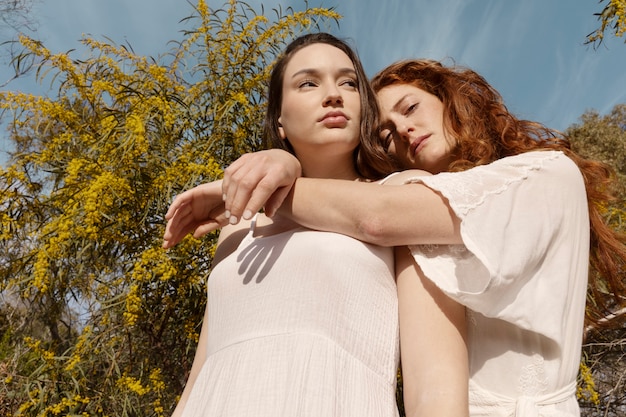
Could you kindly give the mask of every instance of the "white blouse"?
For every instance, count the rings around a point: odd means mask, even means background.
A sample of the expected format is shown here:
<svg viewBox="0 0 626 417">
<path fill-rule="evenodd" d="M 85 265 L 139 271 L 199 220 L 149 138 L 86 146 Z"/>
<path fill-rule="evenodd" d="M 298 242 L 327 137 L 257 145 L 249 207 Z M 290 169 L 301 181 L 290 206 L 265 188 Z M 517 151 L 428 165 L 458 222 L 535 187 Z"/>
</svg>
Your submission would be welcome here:
<svg viewBox="0 0 626 417">
<path fill-rule="evenodd" d="M 590 230 L 585 186 L 580 171 L 571 159 L 558 151 L 537 151 L 501 159 L 491 164 L 456 173 L 443 173 L 427 177 L 416 177 L 407 182 L 420 182 L 442 194 L 461 221 L 461 234 L 464 245 L 452 246 L 419 245 L 410 247 L 416 261 L 428 277 L 450 296 L 469 308 L 470 416 L 515 417 L 579 416 L 579 410 L 575 395 L 577 374 L 579 369 L 588 274 Z"/>
</svg>

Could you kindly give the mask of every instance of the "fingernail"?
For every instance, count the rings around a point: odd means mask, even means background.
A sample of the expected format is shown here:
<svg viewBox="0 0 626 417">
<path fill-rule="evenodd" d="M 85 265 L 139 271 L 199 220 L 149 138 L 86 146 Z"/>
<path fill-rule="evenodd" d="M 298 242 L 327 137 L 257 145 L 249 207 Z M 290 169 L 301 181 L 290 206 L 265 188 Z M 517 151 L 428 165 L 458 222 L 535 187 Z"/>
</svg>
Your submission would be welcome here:
<svg viewBox="0 0 626 417">
<path fill-rule="evenodd" d="M 250 210 L 245 210 L 243 214 L 243 219 L 248 220 L 252 217 L 252 214 Z"/>
<path fill-rule="evenodd" d="M 224 214 L 227 219 L 230 218 L 231 214 L 229 210 L 225 210 Z"/>
<path fill-rule="evenodd" d="M 229 222 L 232 226 L 233 225 L 237 224 L 238 220 L 236 216 L 230 216 L 229 218 Z"/>
<path fill-rule="evenodd" d="M 225 201 L 227 197 L 225 193 L 222 195 L 223 202 L 224 201 Z"/>
</svg>

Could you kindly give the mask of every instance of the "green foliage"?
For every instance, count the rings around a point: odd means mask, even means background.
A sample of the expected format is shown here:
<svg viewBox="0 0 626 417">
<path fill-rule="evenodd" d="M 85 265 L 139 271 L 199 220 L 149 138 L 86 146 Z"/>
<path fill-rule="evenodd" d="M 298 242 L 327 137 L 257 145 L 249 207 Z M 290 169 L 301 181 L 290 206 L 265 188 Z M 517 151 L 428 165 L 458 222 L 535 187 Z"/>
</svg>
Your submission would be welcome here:
<svg viewBox="0 0 626 417">
<path fill-rule="evenodd" d="M 241 2 L 232 0 L 214 11 L 200 0 L 186 23 L 194 25 L 168 53 L 156 59 L 135 55 L 130 48 L 86 37 L 81 42 L 91 53 L 88 59 L 73 59 L 69 53 L 53 53 L 35 39 L 20 38 L 24 49 L 15 62 L 37 62 L 35 76 L 52 84 L 54 93 L 43 97 L 8 91 L 0 91 L 0 107 L 15 150 L 0 175 L 0 290 L 7 300 L 0 323 L 4 337 L 0 343 L 1 413 L 40 416 L 66 415 L 157 416 L 169 414 L 182 388 L 193 358 L 205 301 L 205 281 L 210 269 L 216 235 L 199 241 L 189 238 L 167 253 L 161 249 L 165 212 L 174 195 L 194 185 L 221 177 L 222 169 L 242 153 L 260 148 L 260 125 L 264 114 L 266 79 L 275 56 L 294 36 L 340 18 L 332 9 L 273 10 L 272 19 Z"/>
<path fill-rule="evenodd" d="M 615 106 L 609 114 L 601 117 L 596 111 L 588 111 L 580 117 L 581 123 L 573 125 L 566 130 L 565 134 L 569 137 L 573 149 L 584 157 L 602 161 L 614 168 L 616 176 L 615 192 L 616 200 L 602 208 L 608 221 L 612 228 L 626 234 L 626 104 L 620 104 Z M 624 320 L 624 314 L 619 314 L 612 317 L 607 317 L 601 321 L 606 324 L 613 323 L 612 328 L 620 325 Z M 592 268 L 589 274 L 595 274 L 601 280 L 596 270 Z M 594 302 L 592 298 L 587 302 Z M 626 275 L 621 278 L 626 280 Z"/>
<path fill-rule="evenodd" d="M 604 161 L 612 165 L 622 177 L 626 176 L 626 104 L 620 104 L 615 106 L 609 114 L 605 116 L 601 116 L 595 111 L 588 111 L 580 117 L 580 123 L 570 127 L 566 132 L 571 141 L 574 148 L 585 156 Z"/>
<path fill-rule="evenodd" d="M 619 230 L 626 232 L 626 110 L 626 104 L 620 104 L 615 106 L 607 116 L 600 116 L 596 111 L 588 111 L 580 117 L 581 124 L 576 124 L 567 129 L 566 134 L 570 139 L 573 149 L 585 157 L 602 161 L 608 164 L 614 168 L 618 182 L 616 192 L 618 199 L 608 210 L 612 213 L 612 224 Z"/>
</svg>

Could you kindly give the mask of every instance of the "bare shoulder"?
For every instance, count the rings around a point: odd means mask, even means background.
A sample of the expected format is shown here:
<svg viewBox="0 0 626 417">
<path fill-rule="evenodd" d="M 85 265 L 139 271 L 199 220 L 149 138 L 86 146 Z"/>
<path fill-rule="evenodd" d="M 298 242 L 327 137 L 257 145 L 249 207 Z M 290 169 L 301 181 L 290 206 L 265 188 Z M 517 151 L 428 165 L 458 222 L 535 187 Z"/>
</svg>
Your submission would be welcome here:
<svg viewBox="0 0 626 417">
<path fill-rule="evenodd" d="M 222 228 L 218 239 L 217 248 L 212 262 L 213 267 L 236 250 L 239 245 L 250 229 L 251 221 L 249 220 L 243 220 L 235 225 L 228 225 Z"/>
</svg>

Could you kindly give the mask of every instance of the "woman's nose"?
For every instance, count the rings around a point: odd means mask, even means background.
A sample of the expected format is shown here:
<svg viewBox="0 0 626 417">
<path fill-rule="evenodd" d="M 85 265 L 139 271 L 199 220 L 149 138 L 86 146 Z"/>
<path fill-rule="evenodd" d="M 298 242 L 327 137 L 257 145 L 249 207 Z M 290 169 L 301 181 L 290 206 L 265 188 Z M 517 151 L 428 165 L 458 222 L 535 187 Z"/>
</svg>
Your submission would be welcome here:
<svg viewBox="0 0 626 417">
<path fill-rule="evenodd" d="M 404 124 L 397 125 L 397 133 L 400 138 L 404 141 L 410 141 L 411 133 L 412 133 L 414 129 L 409 125 L 406 123 L 402 123 Z"/>
<path fill-rule="evenodd" d="M 340 92 L 339 89 L 335 88 L 329 88 L 326 95 L 324 102 L 325 105 L 335 105 L 342 104 L 343 100 Z"/>
</svg>

